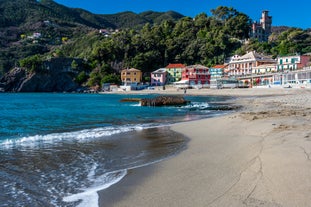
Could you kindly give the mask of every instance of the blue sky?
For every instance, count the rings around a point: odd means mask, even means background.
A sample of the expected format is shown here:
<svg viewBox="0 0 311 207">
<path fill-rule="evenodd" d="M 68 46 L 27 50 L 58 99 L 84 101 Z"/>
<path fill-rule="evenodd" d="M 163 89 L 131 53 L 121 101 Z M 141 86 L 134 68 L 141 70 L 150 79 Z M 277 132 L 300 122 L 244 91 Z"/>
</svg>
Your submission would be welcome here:
<svg viewBox="0 0 311 207">
<path fill-rule="evenodd" d="M 232 7 L 249 16 L 252 20 L 257 21 L 260 19 L 262 10 L 268 10 L 272 18 L 273 26 L 283 26 L 298 27 L 304 29 L 311 28 L 311 0 L 232 0 L 111 0 L 88 0 L 90 1 L 82 0 L 54 0 L 56 2 L 69 7 L 76 8 L 82 8 L 96 14 L 112 14 L 125 11 L 131 11 L 138 13 L 149 10 L 158 11 L 162 12 L 172 10 L 180 13 L 186 16 L 194 17 L 198 14 L 203 12 L 210 16 L 211 15 L 210 10 L 218 7 L 219 6 L 225 6 Z"/>
</svg>

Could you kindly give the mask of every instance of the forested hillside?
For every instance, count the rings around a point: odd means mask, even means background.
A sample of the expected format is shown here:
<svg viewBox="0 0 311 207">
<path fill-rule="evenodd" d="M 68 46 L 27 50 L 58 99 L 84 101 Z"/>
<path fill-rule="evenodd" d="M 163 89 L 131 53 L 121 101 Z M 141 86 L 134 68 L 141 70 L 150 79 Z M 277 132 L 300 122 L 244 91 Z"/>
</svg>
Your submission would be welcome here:
<svg viewBox="0 0 311 207">
<path fill-rule="evenodd" d="M 37 54 L 43 54 L 48 52 L 52 49 L 59 46 L 73 38 L 82 38 L 90 32 L 103 28 L 115 29 L 130 28 L 140 29 L 147 23 L 153 24 L 165 20 L 178 20 L 184 16 L 175 12 L 153 12 L 151 11 L 140 14 L 136 14 L 132 12 L 127 12 L 110 15 L 105 15 L 93 14 L 85 10 L 69 8 L 59 4 L 51 0 L 17 0 L 13 1 L 9 0 L 0 0 L 0 76 L 16 65 L 20 59 Z"/>
<path fill-rule="evenodd" d="M 180 62 L 188 65 L 195 64 L 202 64 L 208 66 L 216 64 L 222 64 L 226 58 L 235 54 L 243 54 L 247 51 L 255 50 L 272 56 L 294 54 L 302 54 L 311 52 L 311 35 L 310 30 L 303 30 L 298 28 L 280 27 L 273 27 L 273 33 L 269 38 L 269 42 L 259 42 L 254 39 L 249 39 L 249 33 L 252 20 L 245 14 L 240 12 L 235 9 L 221 6 L 211 11 L 213 15 L 209 16 L 205 13 L 198 14 L 195 18 L 185 17 L 175 12 L 171 11 L 165 13 L 148 11 L 138 14 L 131 12 L 107 15 L 93 14 L 85 10 L 68 8 L 49 0 L 20 0 L 14 1 L 0 0 L 0 76 L 15 65 L 33 68 L 29 71 L 36 71 L 36 67 L 42 62 L 57 57 L 79 58 L 83 60 L 83 66 L 72 63 L 73 68 L 79 68 L 74 78 L 77 83 L 90 86 L 99 85 L 104 82 L 119 82 L 119 70 L 123 68 L 132 67 L 142 70 L 147 81 L 151 71 L 165 66 L 169 63 Z M 101 28 L 106 28 L 105 33 L 98 33 Z"/>
</svg>

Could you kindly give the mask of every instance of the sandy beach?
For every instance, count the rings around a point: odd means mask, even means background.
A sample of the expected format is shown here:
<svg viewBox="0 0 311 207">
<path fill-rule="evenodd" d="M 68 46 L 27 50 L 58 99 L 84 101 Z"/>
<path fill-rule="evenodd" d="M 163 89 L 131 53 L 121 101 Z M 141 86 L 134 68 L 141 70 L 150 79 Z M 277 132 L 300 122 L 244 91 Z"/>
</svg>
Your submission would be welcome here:
<svg viewBox="0 0 311 207">
<path fill-rule="evenodd" d="M 215 90 L 188 90 L 186 95 L 222 95 L 236 97 L 233 104 L 241 105 L 242 109 L 229 115 L 190 122 L 179 123 L 172 126 L 172 130 L 183 134 L 190 138 L 187 149 L 176 156 L 156 164 L 129 171 L 125 179 L 106 190 L 100 192 L 100 206 L 188 206 L 233 206 L 296 207 L 310 206 L 311 200 L 311 89 L 268 89 L 237 89 Z"/>
</svg>

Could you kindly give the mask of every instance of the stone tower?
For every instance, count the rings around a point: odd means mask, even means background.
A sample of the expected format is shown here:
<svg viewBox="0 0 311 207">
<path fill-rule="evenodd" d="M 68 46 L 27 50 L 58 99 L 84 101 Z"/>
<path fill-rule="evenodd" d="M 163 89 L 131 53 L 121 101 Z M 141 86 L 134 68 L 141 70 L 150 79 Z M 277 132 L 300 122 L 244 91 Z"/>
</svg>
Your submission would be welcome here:
<svg viewBox="0 0 311 207">
<path fill-rule="evenodd" d="M 260 20 L 260 24 L 261 24 L 266 36 L 265 35 L 264 39 L 268 40 L 268 38 L 271 33 L 272 17 L 270 16 L 268 16 L 268 11 L 266 10 L 262 12 L 262 16 Z"/>
<path fill-rule="evenodd" d="M 270 11 L 265 10 L 263 12 L 262 10 L 262 15 L 259 23 L 256 22 L 256 21 L 252 24 L 252 28 L 250 36 L 252 38 L 256 38 L 260 41 L 262 42 L 264 41 L 268 41 L 268 38 L 271 33 L 272 17 L 273 16 L 269 16 L 268 13 Z"/>
</svg>

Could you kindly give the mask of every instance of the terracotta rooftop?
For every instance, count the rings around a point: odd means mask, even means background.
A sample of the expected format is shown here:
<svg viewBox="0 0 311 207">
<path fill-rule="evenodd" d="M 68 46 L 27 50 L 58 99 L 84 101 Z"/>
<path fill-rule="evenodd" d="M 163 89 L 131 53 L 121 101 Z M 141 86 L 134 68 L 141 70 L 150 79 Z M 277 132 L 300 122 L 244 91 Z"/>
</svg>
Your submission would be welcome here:
<svg viewBox="0 0 311 207">
<path fill-rule="evenodd" d="M 186 66 L 185 65 L 180 63 L 172 64 L 171 63 L 167 66 L 165 67 L 168 68 L 185 68 Z"/>
<path fill-rule="evenodd" d="M 223 65 L 216 65 L 212 67 L 210 68 L 225 68 L 227 66 Z"/>
</svg>

